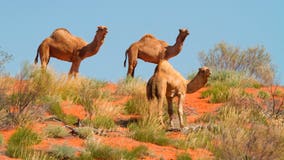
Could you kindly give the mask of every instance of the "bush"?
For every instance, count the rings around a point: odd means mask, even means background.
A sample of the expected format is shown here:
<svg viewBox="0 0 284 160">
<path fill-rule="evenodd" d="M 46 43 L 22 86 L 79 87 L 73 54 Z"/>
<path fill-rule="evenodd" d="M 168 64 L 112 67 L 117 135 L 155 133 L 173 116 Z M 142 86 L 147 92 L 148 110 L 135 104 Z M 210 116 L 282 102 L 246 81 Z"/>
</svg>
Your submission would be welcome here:
<svg viewBox="0 0 284 160">
<path fill-rule="evenodd" d="M 124 159 L 128 160 L 139 159 L 146 155 L 148 155 L 148 151 L 147 147 L 143 146 L 140 146 L 136 147 L 130 151 L 120 149 L 112 148 L 109 146 L 96 142 L 88 141 L 86 145 L 86 150 L 83 152 L 82 153 L 78 159 L 82 160 L 91 159 L 99 159 L 118 160 Z"/>
<path fill-rule="evenodd" d="M 191 160 L 193 159 L 189 156 L 190 155 L 186 153 L 182 153 L 177 155 L 177 160 Z"/>
<path fill-rule="evenodd" d="M 54 101 L 50 101 L 49 107 L 49 111 L 52 115 L 53 114 L 59 119 L 63 122 L 67 124 L 72 125 L 76 123 L 78 119 L 76 116 L 70 115 L 65 114 L 62 109 L 59 103 L 60 102 Z"/>
<path fill-rule="evenodd" d="M 79 137 L 85 139 L 92 136 L 93 134 L 93 128 L 91 127 L 80 127 L 75 129 L 76 131 L 79 135 Z"/>
<path fill-rule="evenodd" d="M 0 134 L 0 144 L 1 146 L 4 142 L 4 139 L 2 134 Z"/>
<path fill-rule="evenodd" d="M 123 152 L 120 150 L 112 148 L 109 146 L 104 145 L 99 143 L 89 142 L 88 142 L 86 146 L 86 151 L 81 155 L 86 159 L 103 159 L 116 160 L 123 159 Z M 90 158 L 85 158 L 88 157 Z"/>
<path fill-rule="evenodd" d="M 101 116 L 97 116 L 92 120 L 92 124 L 94 128 L 99 128 L 110 129 L 115 127 L 115 123 L 113 119 L 111 118 L 113 117 Z"/>
<path fill-rule="evenodd" d="M 144 142 L 148 142 L 164 146 L 167 145 L 168 145 L 172 142 L 166 137 L 166 133 L 165 131 L 160 124 L 159 120 L 155 116 L 151 117 L 152 116 L 147 116 L 140 119 L 139 119 L 137 123 L 133 123 L 128 126 L 130 133 L 130 135 L 133 139 Z"/>
<path fill-rule="evenodd" d="M 144 156 L 148 155 L 149 154 L 148 152 L 148 148 L 145 146 L 142 145 L 138 146 L 133 149 L 132 150 L 125 153 L 125 159 L 131 160 L 141 158 Z"/>
<path fill-rule="evenodd" d="M 105 91 L 101 88 L 104 87 L 106 83 L 104 82 L 99 81 L 95 80 L 83 80 L 81 83 L 79 88 L 78 89 L 78 93 L 75 94 L 78 95 L 73 98 L 74 103 L 82 105 L 87 112 L 88 112 L 89 118 L 90 120 L 92 117 L 92 116 L 96 109 L 96 105 L 94 103 L 94 99 L 109 99 L 110 97 L 110 93 L 106 91 Z"/>
<path fill-rule="evenodd" d="M 247 96 L 246 91 L 245 93 L 245 88 L 257 86 L 256 82 L 247 78 L 240 73 L 235 72 L 231 71 L 225 71 L 223 72 L 217 72 L 213 73 L 209 81 L 209 86 L 207 90 L 202 92 L 201 95 L 202 98 L 210 97 L 210 102 L 213 103 L 221 103 L 231 101 L 231 99 L 235 97 L 237 95 Z"/>
<path fill-rule="evenodd" d="M 63 159 L 61 160 L 68 159 L 74 159 L 75 155 L 75 153 L 76 149 L 72 147 L 65 145 L 56 145 L 52 146 L 52 147 L 50 151 L 51 154 L 53 155 L 58 159 Z"/>
<path fill-rule="evenodd" d="M 257 97 L 263 99 L 269 99 L 270 97 L 269 93 L 268 93 L 264 91 L 259 91 Z"/>
<path fill-rule="evenodd" d="M 143 115 L 148 114 L 148 108 L 150 104 L 146 98 L 146 97 L 145 93 L 135 93 L 137 94 L 133 95 L 131 99 L 129 100 L 128 101 L 125 105 L 124 111 L 125 110 L 127 114 L 136 114 Z"/>
<path fill-rule="evenodd" d="M 209 128 L 207 127 L 198 132 L 194 133 L 190 133 L 188 136 L 188 143 L 194 146 L 208 149 L 213 152 L 216 159 L 278 159 L 283 155 L 284 147 L 283 134 L 280 133 L 284 131 L 283 125 L 277 125 L 270 122 L 270 121 L 261 110 L 261 109 L 254 105 L 256 103 L 252 102 L 246 105 L 247 101 L 245 104 L 236 106 L 227 105 L 219 109 L 216 114 L 210 113 L 203 117 L 198 121 L 209 123 Z"/>
<path fill-rule="evenodd" d="M 243 50 L 237 47 L 227 45 L 227 44 L 223 42 L 216 45 L 214 49 L 209 50 L 208 56 L 204 52 L 200 52 L 199 57 L 202 65 L 205 65 L 214 70 L 219 71 L 228 70 L 242 72 L 246 74 L 247 76 L 252 77 L 266 84 L 272 84 L 274 79 L 275 74 L 274 71 L 273 66 L 271 63 L 270 55 L 263 46 L 260 47 L 250 48 Z"/>
<path fill-rule="evenodd" d="M 47 137 L 56 138 L 61 138 L 65 137 L 69 135 L 69 132 L 65 127 L 53 125 L 49 125 L 45 128 L 44 129 L 44 133 Z"/>
<path fill-rule="evenodd" d="M 23 158 L 19 156 L 22 154 L 20 153 L 22 153 L 28 150 L 31 145 L 33 145 L 37 144 L 41 142 L 41 137 L 28 128 L 20 128 L 16 130 L 16 131 L 10 138 L 8 141 L 7 150 L 7 154 L 12 157 L 19 158 Z"/>
<path fill-rule="evenodd" d="M 5 99 L 2 104 L 2 108 L 6 113 L 4 119 L 5 119 L 4 123 L 8 124 L 10 126 L 18 126 L 16 125 L 24 126 L 28 124 L 32 121 L 39 120 L 42 116 L 45 110 L 45 108 L 40 105 L 40 99 L 48 93 L 49 88 L 51 80 L 50 81 L 50 76 L 48 73 L 42 72 L 36 68 L 34 68 L 26 64 L 20 73 L 17 77 L 14 84 L 13 83 L 12 93 L 8 95 L 5 92 L 3 99 Z"/>
<path fill-rule="evenodd" d="M 121 80 L 118 82 L 118 86 L 116 92 L 116 94 L 120 95 L 129 96 L 135 95 L 136 93 L 140 94 L 138 93 L 144 92 L 145 94 L 146 88 L 146 82 L 139 78 L 126 77 L 128 78 Z"/>
</svg>

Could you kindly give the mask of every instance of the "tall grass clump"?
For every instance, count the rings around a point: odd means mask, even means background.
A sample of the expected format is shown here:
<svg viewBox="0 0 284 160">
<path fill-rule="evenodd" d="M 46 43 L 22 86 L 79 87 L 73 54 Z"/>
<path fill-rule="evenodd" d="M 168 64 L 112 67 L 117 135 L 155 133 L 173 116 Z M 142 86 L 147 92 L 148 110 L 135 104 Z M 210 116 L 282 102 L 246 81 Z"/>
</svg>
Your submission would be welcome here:
<svg viewBox="0 0 284 160">
<path fill-rule="evenodd" d="M 86 144 L 86 149 L 82 153 L 78 159 L 80 160 L 91 159 L 100 159 L 119 160 L 123 159 L 127 160 L 140 159 L 147 155 L 148 155 L 148 151 L 147 147 L 143 146 L 140 146 L 136 147 L 130 151 L 122 149 L 113 148 L 109 146 L 102 144 L 98 142 L 95 142 L 88 140 Z"/>
<path fill-rule="evenodd" d="M 283 157 L 284 145 L 284 137 L 283 133 L 284 129 L 283 125 L 271 123 L 271 119 L 266 116 L 262 111 L 262 108 L 257 107 L 255 102 L 247 102 L 243 101 L 244 104 L 235 106 L 231 104 L 228 104 L 220 108 L 216 114 L 212 113 L 206 114 L 198 120 L 209 125 L 197 132 L 192 132 L 188 134 L 188 144 L 190 148 L 205 148 L 211 151 L 217 159 L 282 159 L 279 157 Z"/>
<path fill-rule="evenodd" d="M 176 158 L 178 160 L 192 160 L 192 159 L 189 155 L 188 153 L 181 153 L 177 155 Z"/>
<path fill-rule="evenodd" d="M 66 124 L 72 125 L 76 123 L 78 119 L 77 117 L 72 115 L 67 114 L 66 115 L 63 111 L 61 107 L 59 102 L 56 100 L 50 100 L 49 103 L 49 107 L 48 109 L 50 113 L 54 115 L 59 119 Z"/>
<path fill-rule="evenodd" d="M 125 103 L 125 107 L 124 109 L 127 114 L 134 114 L 143 115 L 148 114 L 148 108 L 150 104 L 147 99 L 146 96 L 145 90 L 144 92 L 137 93 L 134 95 L 133 95 L 131 99 L 127 101 L 126 105 Z"/>
<path fill-rule="evenodd" d="M 275 77 L 275 72 L 271 60 L 270 55 L 263 46 L 260 46 L 249 48 L 242 50 L 238 47 L 237 47 L 222 42 L 218 44 L 206 54 L 204 51 L 199 53 L 199 57 L 201 64 L 209 67 L 214 71 L 222 71 L 226 70 L 235 71 L 243 73 L 247 76 L 257 80 L 264 84 L 272 84 Z"/>
<path fill-rule="evenodd" d="M 33 151 L 29 148 L 33 145 L 37 144 L 41 142 L 41 137 L 30 129 L 28 128 L 18 128 L 8 141 L 7 148 L 7 155 L 17 158 L 25 158 L 20 156 L 24 154 Z"/>
<path fill-rule="evenodd" d="M 49 152 L 50 153 L 55 157 L 58 159 L 62 160 L 69 159 L 75 159 L 75 153 L 76 149 L 72 147 L 68 146 L 64 144 L 65 145 L 53 145 Z"/>
<path fill-rule="evenodd" d="M 137 92 L 138 94 L 142 91 L 146 90 L 146 82 L 141 79 L 142 78 L 136 78 L 128 77 L 124 79 L 123 79 L 118 82 L 118 87 L 116 91 L 116 94 L 120 95 L 129 96 L 135 95 Z"/>
<path fill-rule="evenodd" d="M 2 134 L 0 134 L 0 144 L 1 146 L 4 142 L 4 139 Z"/>
<path fill-rule="evenodd" d="M 101 98 L 93 100 L 92 105 L 92 111 L 87 119 L 86 119 L 82 122 L 88 126 L 89 126 L 97 128 L 101 128 L 108 129 L 115 128 L 116 126 L 114 119 L 121 111 L 121 107 L 119 106 L 115 106 L 110 102 L 105 99 L 102 99 Z"/>
<path fill-rule="evenodd" d="M 132 123 L 128 126 L 130 133 L 130 137 L 136 140 L 144 142 L 148 142 L 163 146 L 171 144 L 171 143 L 170 139 L 166 137 L 166 133 L 165 129 L 161 126 L 159 119 L 158 120 L 157 116 L 152 116 L 146 115 L 139 119 L 137 123 Z"/>
<path fill-rule="evenodd" d="M 256 86 L 257 82 L 249 79 L 241 73 L 233 71 L 225 71 L 221 72 L 217 72 L 213 73 L 209 80 L 208 84 L 209 86 L 207 90 L 202 92 L 201 97 L 205 98 L 208 97 L 210 98 L 210 102 L 213 103 L 221 103 L 230 101 L 231 98 L 233 98 L 233 94 L 236 94 L 235 92 L 239 92 L 237 94 L 244 95 L 246 95 L 245 90 L 245 88 L 250 87 Z"/>
<path fill-rule="evenodd" d="M 94 113 L 97 108 L 96 104 L 93 102 L 96 100 L 105 100 L 103 99 L 109 100 L 110 98 L 111 97 L 109 92 L 104 90 L 103 88 L 106 84 L 105 82 L 94 80 L 85 79 L 81 81 L 80 86 L 76 95 L 75 97 L 74 95 L 73 101 L 74 103 L 82 105 L 87 112 L 88 114 L 89 119 L 91 120 Z"/>
<path fill-rule="evenodd" d="M 64 127 L 55 125 L 49 125 L 43 130 L 44 134 L 48 137 L 55 138 L 61 138 L 65 137 L 69 135 L 69 131 Z"/>
<path fill-rule="evenodd" d="M 16 77 L 13 86 L 9 91 L 12 93 L 6 94 L 4 104 L 2 104 L 2 109 L 5 113 L 5 121 L 1 121 L 11 126 L 16 126 L 18 125 L 23 126 L 28 124 L 32 121 L 39 120 L 44 112 L 45 110 L 41 101 L 42 97 L 43 97 L 49 94 L 49 86 L 52 86 L 52 79 L 51 75 L 47 72 L 43 72 L 39 69 L 26 64 L 21 71 Z"/>
<path fill-rule="evenodd" d="M 93 136 L 93 128 L 91 127 L 77 127 L 79 128 L 75 128 L 75 131 L 78 133 L 79 137 L 85 139 Z"/>
<path fill-rule="evenodd" d="M 96 116 L 92 121 L 92 123 L 91 121 L 93 127 L 96 128 L 111 129 L 116 127 L 116 125 L 113 119 L 113 117 L 103 116 Z"/>
</svg>

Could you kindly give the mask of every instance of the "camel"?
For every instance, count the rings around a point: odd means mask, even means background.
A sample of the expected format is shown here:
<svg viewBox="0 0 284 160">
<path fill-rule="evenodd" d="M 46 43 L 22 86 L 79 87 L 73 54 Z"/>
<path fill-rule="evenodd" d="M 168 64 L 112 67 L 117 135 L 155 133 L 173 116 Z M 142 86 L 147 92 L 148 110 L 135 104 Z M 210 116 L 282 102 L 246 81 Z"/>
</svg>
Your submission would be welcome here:
<svg viewBox="0 0 284 160">
<path fill-rule="evenodd" d="M 135 77 L 134 76 L 134 74 L 135 68 L 137 64 L 137 58 L 139 58 L 147 62 L 158 64 L 160 60 L 168 60 L 173 57 L 179 54 L 182 49 L 183 43 L 185 39 L 189 34 L 189 31 L 186 29 L 179 29 L 179 34 L 176 39 L 176 43 L 172 46 L 169 46 L 167 42 L 160 40 L 159 40 L 152 35 L 151 34 L 147 34 L 143 36 L 140 40 L 131 44 L 129 48 L 126 50 L 125 54 L 124 67 L 126 67 L 127 55 L 129 60 L 128 63 L 128 69 L 127 76 Z"/>
<path fill-rule="evenodd" d="M 96 34 L 92 42 L 88 44 L 81 38 L 72 35 L 67 29 L 63 28 L 59 28 L 53 31 L 50 37 L 44 39 L 42 43 L 38 46 L 37 54 L 33 63 L 37 64 L 38 60 L 38 55 L 40 55 L 41 67 L 45 70 L 48 64 L 51 56 L 57 59 L 70 62 L 72 63 L 69 73 L 69 78 L 73 76 L 76 78 L 78 74 L 81 61 L 88 57 L 95 55 L 97 53 L 104 42 L 105 37 L 108 31 L 106 26 L 98 26 Z"/>
<path fill-rule="evenodd" d="M 183 105 L 185 98 L 186 93 L 193 93 L 200 89 L 206 84 L 211 73 L 208 67 L 199 68 L 199 71 L 195 77 L 190 81 L 186 80 L 178 71 L 176 71 L 168 61 L 163 60 L 158 63 L 155 69 L 154 75 L 151 77 L 147 83 L 147 97 L 150 102 L 156 98 L 158 102 L 158 107 L 160 123 L 165 127 L 162 116 L 163 116 L 163 110 L 162 112 L 164 98 L 166 98 L 168 103 L 168 112 L 170 120 L 170 126 L 173 127 L 173 98 L 178 96 L 178 113 L 180 128 L 184 128 L 183 115 Z"/>
</svg>

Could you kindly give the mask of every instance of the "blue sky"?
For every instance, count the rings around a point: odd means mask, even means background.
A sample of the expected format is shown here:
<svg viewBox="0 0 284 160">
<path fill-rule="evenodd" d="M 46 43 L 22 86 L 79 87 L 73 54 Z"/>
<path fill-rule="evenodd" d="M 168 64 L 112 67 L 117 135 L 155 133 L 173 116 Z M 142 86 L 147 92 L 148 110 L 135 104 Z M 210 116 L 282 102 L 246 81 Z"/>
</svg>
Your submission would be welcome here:
<svg viewBox="0 0 284 160">
<path fill-rule="evenodd" d="M 19 72 L 22 65 L 25 62 L 33 63 L 37 48 L 44 38 L 48 37 L 54 29 L 61 27 L 65 27 L 73 34 L 82 38 L 88 42 L 92 40 L 99 25 L 103 25 L 107 26 L 109 31 L 103 45 L 97 55 L 84 60 L 81 64 L 80 69 L 80 75 L 103 80 L 115 82 L 125 77 L 127 69 L 123 67 L 124 55 L 125 51 L 133 42 L 139 40 L 145 33 L 151 33 L 159 39 L 166 41 L 170 44 L 174 44 L 179 28 L 187 28 L 191 33 L 185 41 L 183 49 L 179 55 L 169 61 L 170 63 L 185 76 L 196 71 L 200 67 L 200 63 L 198 59 L 198 52 L 203 51 L 208 52 L 208 50 L 213 48 L 218 43 L 223 41 L 229 44 L 245 49 L 249 47 L 255 47 L 262 44 L 271 55 L 272 63 L 276 66 L 278 83 L 284 84 L 284 1 L 278 0 L 271 1 L 251 0 L 240 0 L 236 1 L 224 0 L 207 1 L 179 0 L 174 1 L 166 0 L 145 0 L 141 1 L 127 0 L 116 1 L 104 0 L 73 1 L 69 0 L 56 0 L 40 1 L 36 0 L 24 1 L 18 1 L 12 0 L 1 2 L 0 9 L 0 49 L 13 55 L 14 57 L 13 61 L 6 65 L 6 70 L 13 75 Z M 135 74 L 146 80 L 152 75 L 155 65 L 139 60 Z M 68 73 L 71 64 L 67 62 L 62 61 L 52 58 L 49 64 L 55 70 L 60 73 Z"/>
</svg>

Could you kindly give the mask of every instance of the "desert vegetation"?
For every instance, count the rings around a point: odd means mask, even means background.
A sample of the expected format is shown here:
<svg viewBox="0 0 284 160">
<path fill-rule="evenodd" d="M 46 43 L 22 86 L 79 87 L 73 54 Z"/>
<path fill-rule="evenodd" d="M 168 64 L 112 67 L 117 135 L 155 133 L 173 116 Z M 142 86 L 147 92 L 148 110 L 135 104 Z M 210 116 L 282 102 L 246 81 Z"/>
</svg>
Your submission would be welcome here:
<svg viewBox="0 0 284 160">
<path fill-rule="evenodd" d="M 186 94 L 184 109 L 187 123 L 184 130 L 176 132 L 171 130 L 166 130 L 160 123 L 158 113 L 157 102 L 148 101 L 146 95 L 146 81 L 140 78 L 127 77 L 114 84 L 107 82 L 79 76 L 75 79 L 68 80 L 66 76 L 58 74 L 50 69 L 44 72 L 39 68 L 26 63 L 17 75 L 13 77 L 6 73 L 4 66 L 10 59 L 8 53 L 0 52 L 0 66 L 1 70 L 0 85 L 0 156 L 23 159 L 41 159 L 45 160 L 60 159 L 84 160 L 89 159 L 204 159 L 244 159 L 259 160 L 264 159 L 281 160 L 284 156 L 284 88 L 274 83 L 275 73 L 269 56 L 264 47 L 259 47 L 243 50 L 225 43 L 219 43 L 208 53 L 200 52 L 200 63 L 209 67 L 212 73 L 204 89 L 193 94 Z M 173 100 L 174 118 L 177 122 L 177 102 Z M 201 111 L 197 109 L 205 103 L 211 111 Z M 201 100 L 203 104 L 195 104 L 186 100 Z M 163 114 L 162 119 L 167 122 L 170 118 L 168 114 Z M 166 102 L 163 106 L 163 113 L 167 113 Z M 189 80 L 193 78 L 196 72 L 188 75 Z M 189 121 L 191 117 L 195 117 L 194 121 Z M 265 69 L 260 66 L 270 66 Z M 212 111 L 213 106 L 218 106 Z M 197 153 L 202 151 L 202 155 Z"/>
</svg>

